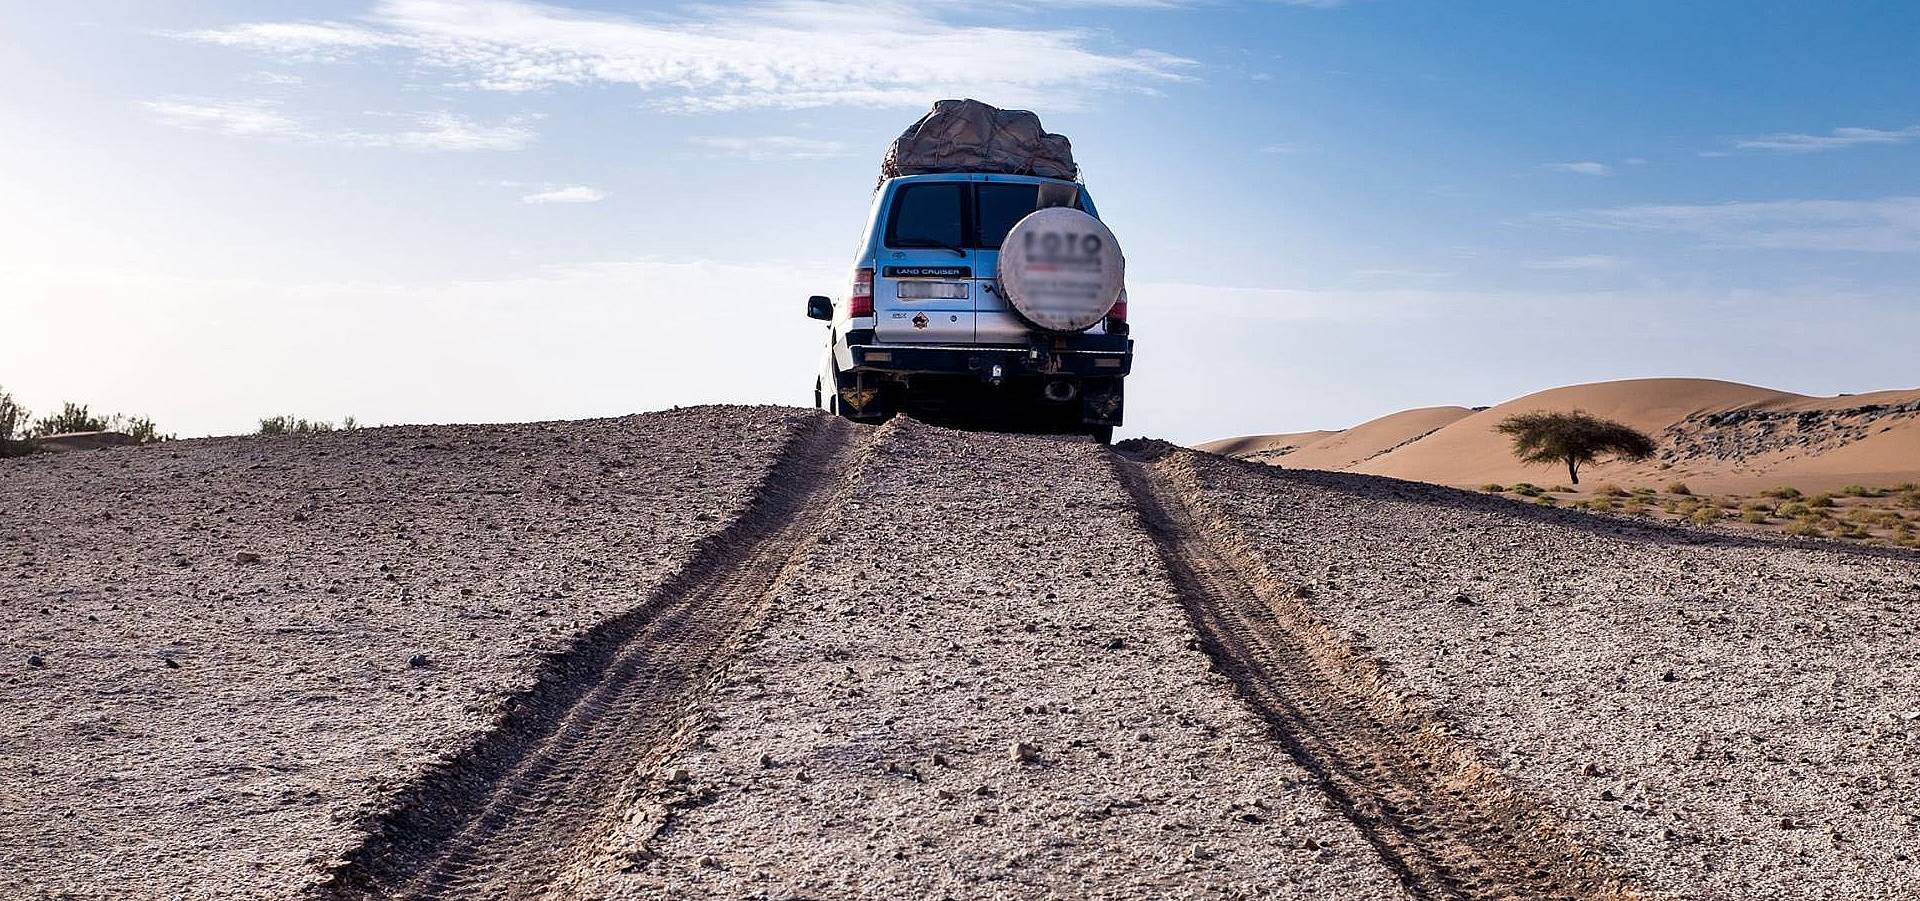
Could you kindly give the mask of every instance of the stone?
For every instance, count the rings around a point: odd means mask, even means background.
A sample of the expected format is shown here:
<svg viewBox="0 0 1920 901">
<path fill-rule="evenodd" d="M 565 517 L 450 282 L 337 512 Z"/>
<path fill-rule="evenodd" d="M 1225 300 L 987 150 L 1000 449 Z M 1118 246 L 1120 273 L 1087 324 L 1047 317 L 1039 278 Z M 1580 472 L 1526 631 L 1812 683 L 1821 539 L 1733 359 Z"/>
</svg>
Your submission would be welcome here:
<svg viewBox="0 0 1920 901">
<path fill-rule="evenodd" d="M 262 555 L 257 552 L 242 550 L 232 552 L 231 558 L 233 563 L 243 565 L 260 563 L 263 559 Z"/>
<path fill-rule="evenodd" d="M 410 655 L 407 662 L 410 668 L 421 668 L 429 666 L 431 662 L 425 653 L 415 653 Z"/>
<path fill-rule="evenodd" d="M 1023 764 L 1035 763 L 1039 758 L 1039 749 L 1037 745 L 1022 741 L 1013 744 L 1009 752 L 1009 757 L 1012 761 Z"/>
</svg>

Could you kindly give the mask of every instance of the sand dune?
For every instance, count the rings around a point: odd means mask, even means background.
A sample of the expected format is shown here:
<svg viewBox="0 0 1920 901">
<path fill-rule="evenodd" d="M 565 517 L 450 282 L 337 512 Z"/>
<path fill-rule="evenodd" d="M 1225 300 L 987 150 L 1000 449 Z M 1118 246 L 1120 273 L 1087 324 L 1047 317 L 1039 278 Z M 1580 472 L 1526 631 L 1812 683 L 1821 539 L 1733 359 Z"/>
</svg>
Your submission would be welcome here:
<svg viewBox="0 0 1920 901">
<path fill-rule="evenodd" d="M 1890 485 L 1920 480 L 1920 389 L 1881 391 L 1867 394 L 1818 397 L 1718 380 L 1664 378 L 1626 380 L 1562 387 L 1527 395 L 1478 412 L 1443 407 L 1404 411 L 1308 444 L 1281 456 L 1243 452 L 1227 454 L 1298 468 L 1343 470 L 1461 486 L 1526 481 L 1549 485 L 1568 481 L 1562 468 L 1518 463 L 1495 426 L 1507 416 L 1521 412 L 1582 410 L 1631 425 L 1656 438 L 1662 450 L 1653 460 L 1636 464 L 1600 464 L 1581 473 L 1586 483 L 1655 484 L 1681 480 L 1700 490 L 1742 494 L 1785 483 L 1807 490 L 1830 490 L 1847 484 Z M 1375 435 L 1394 435 L 1397 427 L 1404 443 L 1382 445 Z M 1203 449 L 1235 446 L 1236 438 L 1204 444 Z M 1438 423 L 1426 434 L 1405 426 Z"/>
</svg>

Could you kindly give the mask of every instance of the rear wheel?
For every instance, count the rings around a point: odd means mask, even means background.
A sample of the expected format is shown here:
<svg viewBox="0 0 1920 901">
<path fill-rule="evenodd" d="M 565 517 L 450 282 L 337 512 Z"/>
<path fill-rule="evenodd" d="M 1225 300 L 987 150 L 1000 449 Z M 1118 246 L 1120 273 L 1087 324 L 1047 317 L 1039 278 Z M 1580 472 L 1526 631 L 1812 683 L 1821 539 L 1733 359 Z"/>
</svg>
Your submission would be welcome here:
<svg viewBox="0 0 1920 901">
<path fill-rule="evenodd" d="M 1112 444 L 1114 428 L 1112 425 L 1097 425 L 1088 427 L 1088 433 L 1095 443 L 1102 446 L 1108 446 Z"/>
</svg>

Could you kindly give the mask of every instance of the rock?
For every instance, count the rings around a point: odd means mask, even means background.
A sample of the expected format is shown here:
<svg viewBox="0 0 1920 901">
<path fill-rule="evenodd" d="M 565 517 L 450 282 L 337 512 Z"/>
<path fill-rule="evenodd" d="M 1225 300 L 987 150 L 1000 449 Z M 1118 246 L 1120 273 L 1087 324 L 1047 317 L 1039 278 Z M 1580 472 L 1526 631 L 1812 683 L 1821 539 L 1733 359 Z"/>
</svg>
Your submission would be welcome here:
<svg viewBox="0 0 1920 901">
<path fill-rule="evenodd" d="M 1009 759 L 1017 763 L 1026 764 L 1037 762 L 1039 758 L 1039 746 L 1022 741 L 1013 744 L 1009 752 Z"/>
<path fill-rule="evenodd" d="M 762 753 L 759 758 L 759 763 L 762 768 L 769 769 L 775 767 L 775 760 L 770 753 Z"/>
<path fill-rule="evenodd" d="M 27 664 L 31 667 L 44 667 L 46 661 L 39 655 L 36 654 L 27 656 Z"/>
<path fill-rule="evenodd" d="M 1212 855 L 1199 844 L 1195 844 L 1189 847 L 1187 856 L 1189 860 L 1198 861 L 1210 859 Z"/>
<path fill-rule="evenodd" d="M 944 767 L 949 766 L 948 758 L 942 753 L 938 752 L 934 752 L 931 757 L 931 761 L 934 765 Z"/>
<path fill-rule="evenodd" d="M 408 659 L 407 663 L 410 668 L 421 668 L 429 666 L 431 662 L 425 653 L 413 653 Z"/>
<path fill-rule="evenodd" d="M 1679 681 L 1679 677 L 1674 670 L 1668 669 L 1661 675 L 1660 679 L 1662 682 L 1671 683 Z"/>
<path fill-rule="evenodd" d="M 689 781 L 690 777 L 689 771 L 684 768 L 678 767 L 674 767 L 664 771 L 662 775 L 664 781 L 669 784 L 676 785 L 683 784 Z"/>
<path fill-rule="evenodd" d="M 1108 640 L 1105 644 L 1106 650 L 1117 650 L 1124 649 L 1126 645 L 1123 639 L 1116 637 Z"/>
<path fill-rule="evenodd" d="M 177 669 L 182 666 L 177 661 L 170 657 L 164 657 L 162 659 L 165 667 L 171 669 Z"/>
<path fill-rule="evenodd" d="M 1589 778 L 1597 778 L 1604 777 L 1611 774 L 1610 770 L 1602 764 L 1590 761 L 1583 768 L 1583 775 Z"/>
<path fill-rule="evenodd" d="M 707 869 L 716 869 L 721 867 L 721 863 L 719 859 L 712 855 L 701 855 L 696 862 L 699 867 Z"/>
<path fill-rule="evenodd" d="M 957 800 L 958 794 L 948 789 L 938 789 L 935 794 L 939 799 L 947 801 Z"/>
<path fill-rule="evenodd" d="M 263 558 L 261 554 L 255 552 L 243 550 L 232 552 L 231 559 L 233 563 L 242 565 L 253 564 L 261 562 Z"/>
<path fill-rule="evenodd" d="M 1145 742 L 1149 742 L 1153 740 L 1153 736 L 1151 732 L 1147 730 L 1141 730 L 1136 733 L 1136 741 Z"/>
</svg>

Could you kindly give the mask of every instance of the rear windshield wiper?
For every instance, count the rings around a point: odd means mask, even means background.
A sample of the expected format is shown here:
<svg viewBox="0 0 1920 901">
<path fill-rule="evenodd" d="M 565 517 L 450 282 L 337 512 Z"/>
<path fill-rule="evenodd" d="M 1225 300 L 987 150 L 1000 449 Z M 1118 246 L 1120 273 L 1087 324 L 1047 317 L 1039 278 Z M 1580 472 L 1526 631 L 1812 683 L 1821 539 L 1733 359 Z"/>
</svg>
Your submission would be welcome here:
<svg viewBox="0 0 1920 901">
<path fill-rule="evenodd" d="M 898 248 L 920 248 L 945 250 L 962 257 L 966 256 L 967 252 L 964 248 L 927 240 L 913 240 L 909 239 L 891 244 L 890 246 Z"/>
</svg>

